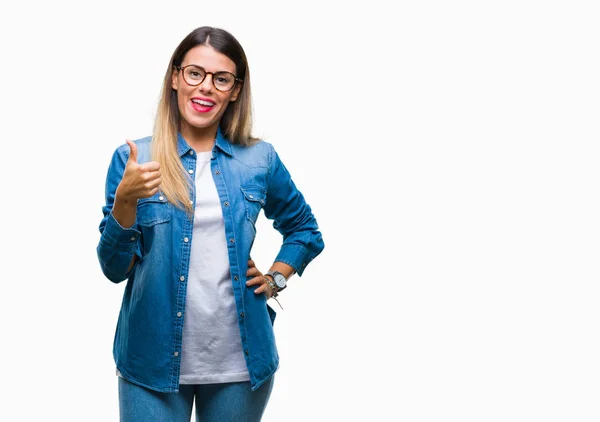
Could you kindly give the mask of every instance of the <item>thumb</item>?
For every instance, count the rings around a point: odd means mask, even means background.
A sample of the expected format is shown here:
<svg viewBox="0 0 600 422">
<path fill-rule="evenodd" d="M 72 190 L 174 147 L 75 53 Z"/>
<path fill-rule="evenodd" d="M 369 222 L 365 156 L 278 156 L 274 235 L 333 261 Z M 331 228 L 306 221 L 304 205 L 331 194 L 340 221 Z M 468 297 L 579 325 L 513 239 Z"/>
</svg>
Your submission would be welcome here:
<svg viewBox="0 0 600 422">
<path fill-rule="evenodd" d="M 126 141 L 130 148 L 130 153 L 128 161 L 132 161 L 136 163 L 137 163 L 137 154 L 138 152 L 137 147 L 135 143 L 129 140 L 126 140 Z"/>
</svg>

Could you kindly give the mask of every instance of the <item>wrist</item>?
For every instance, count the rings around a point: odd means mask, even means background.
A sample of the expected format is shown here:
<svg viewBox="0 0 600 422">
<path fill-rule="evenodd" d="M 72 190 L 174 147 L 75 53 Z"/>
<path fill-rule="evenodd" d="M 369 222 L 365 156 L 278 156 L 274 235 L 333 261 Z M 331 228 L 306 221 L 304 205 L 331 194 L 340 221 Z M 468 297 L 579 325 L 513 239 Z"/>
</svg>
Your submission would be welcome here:
<svg viewBox="0 0 600 422">
<path fill-rule="evenodd" d="M 270 275 L 265 275 L 262 277 L 264 277 L 272 293 L 273 293 L 272 296 L 277 294 L 279 290 L 272 276 Z"/>
<path fill-rule="evenodd" d="M 134 198 L 121 194 L 117 191 L 115 195 L 114 207 L 126 209 L 130 210 L 131 209 L 137 209 L 137 205 L 138 201 L 136 198 Z"/>
<path fill-rule="evenodd" d="M 115 193 L 115 201 L 113 207 L 111 211 L 113 216 L 122 227 L 127 228 L 131 228 L 135 224 L 137 213 L 137 200 L 133 200 L 125 197 L 119 196 Z"/>
<path fill-rule="evenodd" d="M 127 195 L 125 191 L 124 193 L 120 186 L 116 189 L 115 194 L 115 203 L 119 202 L 121 205 L 128 206 L 134 205 L 137 206 L 137 199 Z"/>
<path fill-rule="evenodd" d="M 285 276 L 280 272 L 275 270 L 271 270 L 273 271 L 268 271 L 265 275 L 265 277 L 268 277 L 270 281 L 273 285 L 274 290 L 278 292 L 282 291 L 283 290 L 287 287 L 287 280 Z"/>
</svg>

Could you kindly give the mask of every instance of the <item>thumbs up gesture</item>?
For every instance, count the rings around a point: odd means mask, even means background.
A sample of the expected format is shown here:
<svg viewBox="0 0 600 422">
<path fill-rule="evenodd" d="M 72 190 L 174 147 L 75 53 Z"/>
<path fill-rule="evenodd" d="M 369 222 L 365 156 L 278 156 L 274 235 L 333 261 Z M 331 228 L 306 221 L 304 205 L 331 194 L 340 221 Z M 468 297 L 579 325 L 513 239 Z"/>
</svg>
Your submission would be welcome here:
<svg viewBox="0 0 600 422">
<path fill-rule="evenodd" d="M 138 154 L 137 145 L 133 142 L 129 140 L 126 141 L 130 148 L 130 153 L 122 179 L 117 189 L 116 195 L 122 199 L 137 200 L 141 198 L 146 198 L 152 196 L 158 192 L 161 181 L 160 163 L 153 161 L 142 164 L 137 163 Z"/>
</svg>

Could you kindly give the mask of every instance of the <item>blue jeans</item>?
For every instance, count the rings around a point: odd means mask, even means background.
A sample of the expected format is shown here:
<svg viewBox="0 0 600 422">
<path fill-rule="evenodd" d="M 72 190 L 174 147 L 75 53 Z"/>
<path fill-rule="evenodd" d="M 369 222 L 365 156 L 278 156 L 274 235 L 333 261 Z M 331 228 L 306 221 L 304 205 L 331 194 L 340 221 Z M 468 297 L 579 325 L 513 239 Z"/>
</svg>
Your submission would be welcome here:
<svg viewBox="0 0 600 422">
<path fill-rule="evenodd" d="M 179 387 L 179 393 L 162 393 L 151 390 L 118 377 L 118 383 L 120 418 L 120 422 L 191 422 L 192 408 L 195 396 L 196 416 L 196 422 L 257 422 L 261 420 L 272 390 L 274 375 L 252 393 L 249 381 L 244 382 L 186 385 L 182 383 Z"/>
</svg>

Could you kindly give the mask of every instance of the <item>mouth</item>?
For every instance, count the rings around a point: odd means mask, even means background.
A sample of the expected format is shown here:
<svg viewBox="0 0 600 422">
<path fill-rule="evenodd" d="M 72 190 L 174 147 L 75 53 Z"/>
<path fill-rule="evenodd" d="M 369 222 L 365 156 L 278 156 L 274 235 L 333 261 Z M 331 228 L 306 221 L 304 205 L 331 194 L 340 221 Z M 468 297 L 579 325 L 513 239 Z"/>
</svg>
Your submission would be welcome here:
<svg viewBox="0 0 600 422">
<path fill-rule="evenodd" d="M 205 113 L 206 112 L 210 111 L 216 104 L 214 101 L 206 99 L 194 98 L 192 98 L 190 102 L 193 109 L 199 112 Z"/>
</svg>

